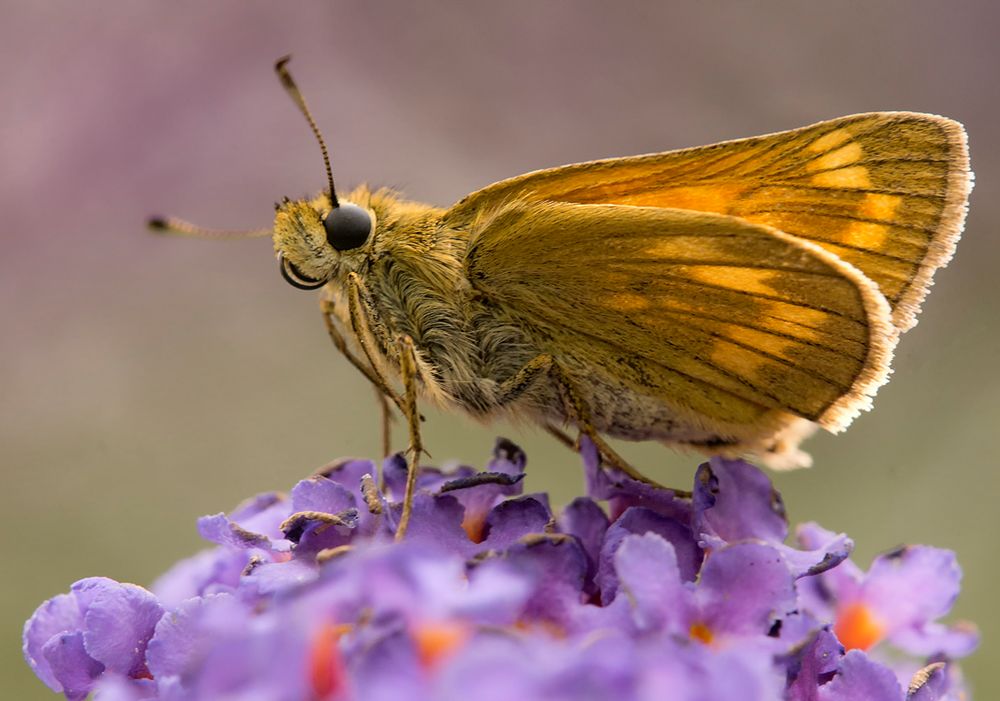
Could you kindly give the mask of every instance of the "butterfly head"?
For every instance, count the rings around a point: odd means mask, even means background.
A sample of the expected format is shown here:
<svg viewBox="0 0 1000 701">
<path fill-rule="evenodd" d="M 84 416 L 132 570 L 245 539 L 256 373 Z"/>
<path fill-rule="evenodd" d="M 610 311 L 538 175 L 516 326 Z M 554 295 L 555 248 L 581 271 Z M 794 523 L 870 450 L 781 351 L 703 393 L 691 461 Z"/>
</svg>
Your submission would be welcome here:
<svg viewBox="0 0 1000 701">
<path fill-rule="evenodd" d="M 297 288 L 309 290 L 321 287 L 337 276 L 344 264 L 358 257 L 372 237 L 375 227 L 375 216 L 371 210 L 347 201 L 341 201 L 333 207 L 330 196 L 324 194 L 310 201 L 286 199 L 277 205 L 273 233 L 274 247 L 279 259 L 281 273 L 285 280 Z"/>
</svg>

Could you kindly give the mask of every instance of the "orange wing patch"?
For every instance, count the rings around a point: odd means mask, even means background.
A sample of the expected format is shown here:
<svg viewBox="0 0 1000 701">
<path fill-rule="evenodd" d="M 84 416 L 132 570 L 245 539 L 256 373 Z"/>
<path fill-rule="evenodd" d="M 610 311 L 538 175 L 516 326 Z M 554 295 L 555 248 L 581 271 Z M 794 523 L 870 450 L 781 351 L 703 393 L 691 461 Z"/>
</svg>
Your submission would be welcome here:
<svg viewBox="0 0 1000 701">
<path fill-rule="evenodd" d="M 597 161 L 540 171 L 500 182 L 471 195 L 449 211 L 451 221 L 471 223 L 477 212 L 517 199 L 664 207 L 730 214 L 812 241 L 859 269 L 878 286 L 892 308 L 893 322 L 901 331 L 911 328 L 934 271 L 949 261 L 962 228 L 971 180 L 964 129 L 957 122 L 930 115 L 888 112 L 856 115 L 777 134 L 652 155 Z"/>
</svg>

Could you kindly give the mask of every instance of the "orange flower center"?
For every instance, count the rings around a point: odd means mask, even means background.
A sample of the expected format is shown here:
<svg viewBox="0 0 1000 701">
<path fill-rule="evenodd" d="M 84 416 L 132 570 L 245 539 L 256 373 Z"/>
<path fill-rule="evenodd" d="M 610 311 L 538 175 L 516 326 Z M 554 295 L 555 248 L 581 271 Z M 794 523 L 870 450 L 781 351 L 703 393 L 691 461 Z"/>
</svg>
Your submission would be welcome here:
<svg viewBox="0 0 1000 701">
<path fill-rule="evenodd" d="M 352 629 L 350 625 L 327 623 L 318 630 L 309 649 L 308 672 L 315 699 L 330 699 L 346 687 L 346 671 L 339 647 L 339 639 Z"/>
<path fill-rule="evenodd" d="M 710 644 L 713 640 L 714 636 L 710 628 L 702 622 L 695 622 L 690 626 L 689 633 L 690 637 L 705 644 Z"/>
<path fill-rule="evenodd" d="M 471 631 L 468 625 L 456 622 L 446 621 L 418 624 L 411 630 L 421 664 L 426 668 L 432 668 L 449 656 L 470 637 Z"/>
<path fill-rule="evenodd" d="M 867 650 L 880 641 L 886 633 L 885 625 L 877 615 L 865 604 L 858 602 L 854 602 L 843 607 L 838 612 L 834 628 L 834 632 L 841 643 L 848 650 L 854 649 Z"/>
<path fill-rule="evenodd" d="M 485 529 L 487 513 L 483 512 L 470 513 L 468 510 L 462 523 L 462 526 L 470 540 L 475 543 L 481 543 L 485 538 Z"/>
</svg>

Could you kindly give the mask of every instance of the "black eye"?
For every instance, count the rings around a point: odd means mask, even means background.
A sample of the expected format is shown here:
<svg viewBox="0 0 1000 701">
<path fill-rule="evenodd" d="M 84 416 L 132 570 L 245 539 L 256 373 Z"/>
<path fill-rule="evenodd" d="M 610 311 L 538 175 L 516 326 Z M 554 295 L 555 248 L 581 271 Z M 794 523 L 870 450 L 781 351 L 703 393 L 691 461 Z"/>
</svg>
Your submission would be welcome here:
<svg viewBox="0 0 1000 701">
<path fill-rule="evenodd" d="M 324 286 L 326 281 L 317 280 L 303 274 L 289 261 L 285 258 L 283 254 L 279 253 L 279 264 L 282 277 L 290 284 L 294 287 L 304 290 L 313 290 Z"/>
<path fill-rule="evenodd" d="M 359 206 L 348 203 L 344 203 L 331 210 L 324 220 L 324 225 L 330 245 L 338 251 L 350 250 L 364 245 L 370 235 L 372 227 L 372 220 L 367 210 Z"/>
</svg>

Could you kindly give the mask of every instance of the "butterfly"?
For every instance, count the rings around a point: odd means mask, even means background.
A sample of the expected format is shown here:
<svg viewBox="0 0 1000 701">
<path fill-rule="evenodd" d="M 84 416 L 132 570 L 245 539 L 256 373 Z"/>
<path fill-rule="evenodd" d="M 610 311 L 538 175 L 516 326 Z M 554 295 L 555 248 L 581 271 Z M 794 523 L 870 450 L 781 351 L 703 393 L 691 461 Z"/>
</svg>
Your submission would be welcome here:
<svg viewBox="0 0 1000 701">
<path fill-rule="evenodd" d="M 669 152 L 593 161 L 532 172 L 488 185 L 446 209 L 408 200 L 393 190 L 361 187 L 345 195 L 336 192 L 325 143 L 282 59 L 277 66 L 282 82 L 309 122 L 324 154 L 329 187 L 314 197 L 278 202 L 272 232 L 282 276 L 297 288 L 319 289 L 327 327 L 339 350 L 409 419 L 411 463 L 421 450 L 416 397 L 486 422 L 504 416 L 527 419 L 555 431 L 568 423 L 592 438 L 610 463 L 629 469 L 602 437 L 648 440 L 725 456 L 750 456 L 776 469 L 806 465 L 810 459 L 798 444 L 818 426 L 836 434 L 850 424 L 888 377 L 893 352 L 901 334 L 913 326 L 935 271 L 950 260 L 963 227 L 972 182 L 965 131 L 958 122 L 939 116 L 906 112 L 874 112 L 844 117 L 789 131 Z M 177 220 L 157 220 L 158 227 L 185 233 L 204 232 Z"/>
</svg>

